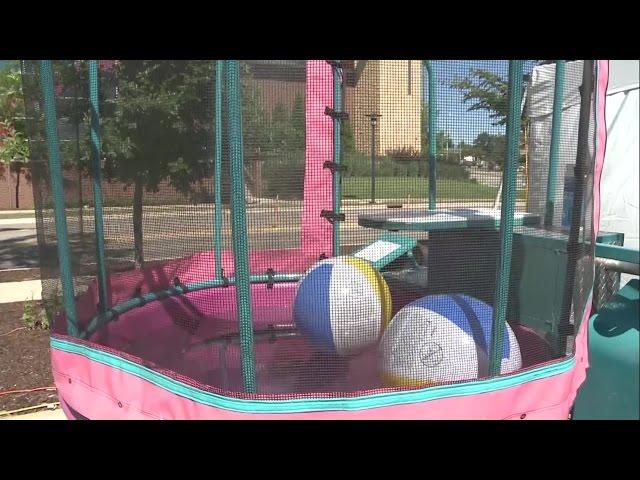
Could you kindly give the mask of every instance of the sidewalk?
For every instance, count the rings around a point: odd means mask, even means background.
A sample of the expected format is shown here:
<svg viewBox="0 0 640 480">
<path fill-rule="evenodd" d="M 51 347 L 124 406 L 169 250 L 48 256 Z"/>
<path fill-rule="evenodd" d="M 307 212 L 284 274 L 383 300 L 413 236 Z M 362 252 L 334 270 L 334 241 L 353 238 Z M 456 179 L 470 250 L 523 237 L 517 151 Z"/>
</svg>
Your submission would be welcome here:
<svg viewBox="0 0 640 480">
<path fill-rule="evenodd" d="M 5 303 L 22 302 L 32 300 L 41 300 L 42 290 L 41 280 L 30 280 L 11 282 L 4 282 L 0 283 L 0 304 Z"/>
<path fill-rule="evenodd" d="M 66 416 L 60 407 L 56 407 L 55 409 L 48 409 L 32 413 L 19 414 L 4 416 L 0 416 L 0 420 L 66 420 Z"/>
</svg>

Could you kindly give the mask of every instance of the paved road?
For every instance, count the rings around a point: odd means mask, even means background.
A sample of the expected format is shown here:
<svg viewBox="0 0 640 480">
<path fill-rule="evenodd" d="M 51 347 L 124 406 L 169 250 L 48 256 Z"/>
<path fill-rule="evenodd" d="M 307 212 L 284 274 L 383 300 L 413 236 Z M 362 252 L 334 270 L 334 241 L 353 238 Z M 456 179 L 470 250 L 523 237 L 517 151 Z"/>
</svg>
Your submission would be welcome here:
<svg viewBox="0 0 640 480">
<path fill-rule="evenodd" d="M 502 177 L 502 171 L 491 171 L 472 167 L 468 169 L 471 178 L 476 180 L 480 183 L 495 188 L 499 188 Z M 526 177 L 524 172 L 518 172 L 517 179 L 517 188 L 522 189 L 526 188 Z"/>
<path fill-rule="evenodd" d="M 39 263 L 37 246 L 37 242 L 35 224 L 15 223 L 17 224 L 5 224 L 0 227 L 0 270 L 18 268 L 28 268 L 37 267 Z"/>
<path fill-rule="evenodd" d="M 145 207 L 143 222 L 145 257 L 147 261 L 182 257 L 198 251 L 211 250 L 213 245 L 213 209 L 211 205 Z M 302 212 L 300 201 L 279 206 L 253 207 L 247 210 L 249 230 L 249 247 L 255 250 L 296 247 L 299 243 Z M 37 267 L 39 263 L 35 222 L 10 224 L 6 219 L 0 226 L 0 269 Z M 105 235 L 108 257 L 112 260 L 133 261 L 133 235 L 131 210 L 126 208 L 110 208 L 105 211 Z M 94 225 L 92 211 L 83 214 L 83 235 L 74 210 L 69 210 L 67 219 L 73 261 L 82 264 L 90 264 L 95 262 L 94 254 L 95 248 L 93 233 Z M 382 232 L 375 230 L 366 229 L 357 225 L 358 213 L 386 210 L 386 204 L 375 205 L 361 204 L 343 206 L 347 221 L 342 224 L 342 241 L 344 245 L 359 245 L 370 242 Z M 52 219 L 44 222 L 45 237 L 51 246 L 51 253 L 45 252 L 45 259 L 55 259 L 55 227 Z M 231 234 L 228 211 L 224 211 L 222 238 L 223 249 L 231 249 Z M 449 202 L 446 206 L 469 206 L 468 202 Z M 403 209 L 424 209 L 425 205 L 405 205 Z M 491 206 L 491 202 L 486 202 L 480 206 Z"/>
</svg>

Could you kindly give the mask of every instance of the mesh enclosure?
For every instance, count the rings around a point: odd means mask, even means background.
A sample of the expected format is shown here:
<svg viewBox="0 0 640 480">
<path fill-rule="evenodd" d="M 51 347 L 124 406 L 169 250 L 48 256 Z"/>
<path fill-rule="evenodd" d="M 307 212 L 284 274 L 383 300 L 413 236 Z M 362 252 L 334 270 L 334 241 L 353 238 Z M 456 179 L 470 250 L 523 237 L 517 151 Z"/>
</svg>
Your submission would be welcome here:
<svg viewBox="0 0 640 480">
<path fill-rule="evenodd" d="M 97 61 L 52 61 L 53 83 L 47 83 L 40 62 L 22 62 L 43 287 L 56 334 L 69 335 L 69 318 L 75 318 L 81 341 L 208 391 L 230 396 L 258 395 L 262 398 L 338 397 L 467 381 L 519 371 L 572 356 L 574 334 L 589 304 L 594 281 L 592 203 L 595 127 L 595 110 L 589 97 L 583 102 L 580 88 L 590 81 L 581 60 L 556 63 L 530 60 L 510 71 L 510 61 L 351 60 L 338 62 L 293 60 L 197 61 Z M 56 101 L 56 130 L 47 129 L 44 111 L 48 94 Z M 73 304 L 62 298 L 65 263 L 71 266 Z M 58 246 L 60 227 L 55 214 L 63 211 L 69 240 Z M 50 167 L 57 136 L 61 168 Z M 65 198 L 58 198 L 53 183 L 61 176 Z"/>
</svg>

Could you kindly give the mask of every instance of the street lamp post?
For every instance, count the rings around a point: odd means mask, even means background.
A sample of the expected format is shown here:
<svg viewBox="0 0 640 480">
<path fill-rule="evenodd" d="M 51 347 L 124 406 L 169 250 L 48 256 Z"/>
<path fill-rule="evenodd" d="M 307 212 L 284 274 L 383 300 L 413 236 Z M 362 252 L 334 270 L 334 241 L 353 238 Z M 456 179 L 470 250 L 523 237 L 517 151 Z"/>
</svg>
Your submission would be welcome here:
<svg viewBox="0 0 640 480">
<path fill-rule="evenodd" d="M 375 204 L 375 179 L 376 173 L 375 169 L 376 151 L 376 126 L 378 120 L 382 115 L 375 113 L 364 115 L 370 119 L 371 131 L 371 194 L 370 204 Z"/>
</svg>

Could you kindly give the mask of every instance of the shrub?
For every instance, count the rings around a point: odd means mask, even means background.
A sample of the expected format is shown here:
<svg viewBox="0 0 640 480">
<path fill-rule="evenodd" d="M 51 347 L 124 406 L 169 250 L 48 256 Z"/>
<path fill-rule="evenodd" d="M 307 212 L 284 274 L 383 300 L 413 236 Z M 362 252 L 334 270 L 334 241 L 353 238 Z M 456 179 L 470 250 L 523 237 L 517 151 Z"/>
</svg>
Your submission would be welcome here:
<svg viewBox="0 0 640 480">
<path fill-rule="evenodd" d="M 49 321 L 47 313 L 45 309 L 39 307 L 38 302 L 31 300 L 25 302 L 23 308 L 22 321 L 28 329 L 42 329 L 44 330 L 49 329 Z"/>
<path fill-rule="evenodd" d="M 303 151 L 293 151 L 295 152 L 272 153 L 266 158 L 262 167 L 262 195 L 267 198 L 294 199 L 302 199 L 303 195 L 304 181 L 304 172 L 305 168 Z"/>
</svg>

